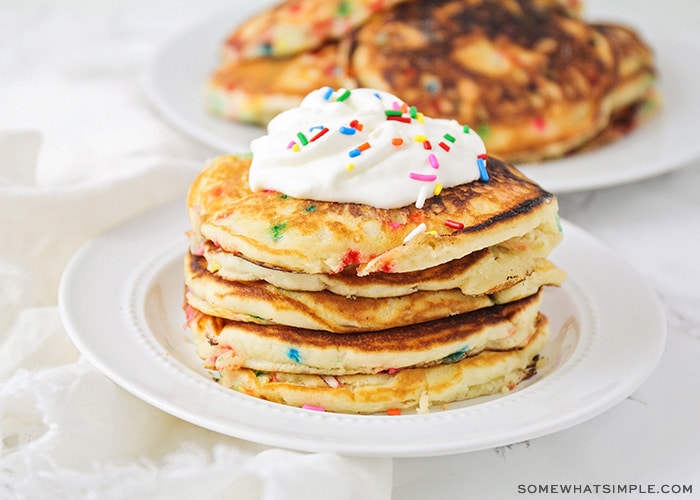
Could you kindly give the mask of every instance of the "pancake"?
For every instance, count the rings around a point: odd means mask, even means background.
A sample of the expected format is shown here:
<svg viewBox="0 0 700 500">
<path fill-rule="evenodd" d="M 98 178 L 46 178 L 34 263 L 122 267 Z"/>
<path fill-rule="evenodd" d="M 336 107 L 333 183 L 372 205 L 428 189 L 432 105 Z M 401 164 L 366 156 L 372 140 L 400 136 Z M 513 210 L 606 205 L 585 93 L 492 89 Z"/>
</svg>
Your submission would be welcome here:
<svg viewBox="0 0 700 500">
<path fill-rule="evenodd" d="M 290 290 L 313 291 L 327 290 L 333 293 L 346 296 L 373 297 L 377 298 L 404 295 L 416 292 L 457 288 L 467 295 L 488 294 L 520 282 L 538 266 L 544 266 L 542 261 L 561 240 L 562 236 L 557 224 L 550 224 L 535 228 L 524 237 L 519 236 L 434 267 L 407 273 L 375 273 L 359 278 L 351 268 L 336 274 L 308 274 L 284 271 L 249 261 L 239 255 L 229 253 L 209 242 L 192 241 L 192 254 L 203 256 L 207 263 L 207 270 L 227 280 L 238 281 L 265 281 L 277 287 Z"/>
<path fill-rule="evenodd" d="M 331 40 L 336 40 L 349 32 L 361 24 L 372 15 L 404 0 L 288 0 L 260 12 L 248 19 L 227 37 L 222 51 L 225 61 L 234 61 L 260 58 L 285 57 L 309 50 L 314 50 Z"/>
<path fill-rule="evenodd" d="M 415 408 L 420 412 L 427 412 L 431 405 L 447 403 L 488 395 L 509 392 L 520 382 L 536 372 L 540 352 L 546 343 L 549 327 L 546 317 L 539 315 L 535 333 L 523 347 L 502 351 L 484 351 L 456 362 L 448 362 L 427 367 L 417 367 L 379 373 L 330 376 L 281 372 L 277 371 L 267 372 L 244 368 L 218 369 L 214 375 L 219 383 L 232 389 L 260 398 L 287 405 L 337 412 L 367 414 L 400 409 Z"/>
<path fill-rule="evenodd" d="M 545 259 L 542 265 L 516 285 L 516 289 L 509 287 L 488 295 L 465 295 L 458 289 L 430 291 L 420 291 L 407 295 L 383 298 L 347 297 L 324 291 L 310 292 L 281 289 L 265 282 L 241 282 L 224 280 L 206 270 L 206 263 L 203 258 L 187 254 L 185 266 L 186 303 L 207 314 L 228 319 L 266 324 L 271 323 L 341 333 L 379 330 L 393 327 L 419 323 L 483 308 L 532 295 L 545 285 L 558 285 L 564 280 L 564 273 Z"/>
<path fill-rule="evenodd" d="M 252 17 L 229 36 L 223 48 L 223 60 L 208 83 L 207 105 L 214 114 L 235 120 L 265 125 L 274 113 L 300 104 L 303 94 L 315 85 L 348 88 L 369 87 L 392 92 L 431 116 L 455 119 L 479 130 L 490 154 L 511 163 L 533 162 L 599 147 L 622 137 L 654 115 L 660 102 L 652 91 L 656 74 L 652 51 L 634 30 L 621 25 L 588 23 L 580 15 L 581 3 L 555 0 L 453 0 L 361 2 L 322 2 L 315 0 L 286 2 Z"/>
<path fill-rule="evenodd" d="M 511 162 L 533 161 L 560 156 L 594 139 L 608 126 L 615 111 L 644 99 L 653 82 L 654 68 L 650 50 L 630 31 L 610 25 L 594 25 L 572 16 L 556 4 L 521 1 L 500 2 L 494 1 L 435 0 L 402 4 L 367 22 L 345 41 L 350 84 L 389 90 L 433 116 L 452 118 L 478 129 L 490 154 Z M 638 78 L 626 78 L 631 67 Z"/>
<path fill-rule="evenodd" d="M 337 44 L 327 44 L 317 49 L 283 58 L 266 58 L 234 60 L 224 63 L 212 74 L 207 83 L 206 93 L 208 109 L 216 115 L 243 122 L 266 123 L 280 112 L 298 105 L 306 94 L 325 85 L 340 86 L 345 79 L 341 73 L 343 69 L 338 60 Z"/>
<path fill-rule="evenodd" d="M 473 356 L 484 350 L 507 350 L 523 346 L 534 333 L 541 301 L 541 292 L 520 300 L 468 313 L 444 317 L 430 322 L 368 332 L 340 335 L 324 331 L 303 329 L 281 325 L 265 325 L 227 320 L 205 314 L 193 308 L 188 311 L 190 316 L 189 325 L 194 335 L 198 353 L 209 369 L 226 369 L 243 367 L 257 370 L 334 375 L 344 375 L 358 373 L 371 373 L 457 361 L 468 356 Z"/>
<path fill-rule="evenodd" d="M 251 159 L 243 157 L 228 156 L 215 159 L 193 183 L 188 194 L 188 211 L 193 230 L 191 237 L 198 244 L 209 240 L 225 251 L 274 268 L 309 274 L 336 274 L 351 266 L 359 277 L 376 272 L 406 273 L 433 267 L 516 237 L 525 235 L 536 228 L 558 224 L 556 198 L 511 166 L 491 157 L 487 161 L 489 182 L 475 182 L 444 189 L 440 195 L 431 197 L 421 209 L 411 206 L 394 209 L 380 209 L 366 205 L 315 201 L 293 198 L 277 192 L 250 192 L 247 185 L 247 170 Z M 406 242 L 403 241 L 423 222 L 426 230 Z"/>
</svg>

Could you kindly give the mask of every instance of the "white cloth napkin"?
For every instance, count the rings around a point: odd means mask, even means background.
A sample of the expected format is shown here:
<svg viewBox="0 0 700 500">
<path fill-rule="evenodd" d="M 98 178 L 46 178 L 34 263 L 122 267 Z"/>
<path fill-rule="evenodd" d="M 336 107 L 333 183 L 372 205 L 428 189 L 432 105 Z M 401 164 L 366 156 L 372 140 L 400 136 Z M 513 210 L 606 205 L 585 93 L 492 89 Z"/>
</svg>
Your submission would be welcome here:
<svg viewBox="0 0 700 500">
<path fill-rule="evenodd" d="M 0 8 L 0 312 L 0 498 L 98 498 L 211 498 L 280 499 L 344 498 L 383 499 L 391 497 L 392 463 L 390 459 L 344 457 L 328 453 L 316 454 L 271 448 L 210 432 L 164 413 L 121 389 L 84 360 L 66 335 L 57 309 L 57 291 L 62 271 L 76 249 L 103 230 L 159 204 L 184 197 L 187 186 L 207 158 L 216 154 L 172 130 L 149 108 L 139 83 L 141 74 L 157 46 L 199 14 L 199 2 L 83 2 L 77 0 L 66 2 L 16 2 Z"/>
</svg>

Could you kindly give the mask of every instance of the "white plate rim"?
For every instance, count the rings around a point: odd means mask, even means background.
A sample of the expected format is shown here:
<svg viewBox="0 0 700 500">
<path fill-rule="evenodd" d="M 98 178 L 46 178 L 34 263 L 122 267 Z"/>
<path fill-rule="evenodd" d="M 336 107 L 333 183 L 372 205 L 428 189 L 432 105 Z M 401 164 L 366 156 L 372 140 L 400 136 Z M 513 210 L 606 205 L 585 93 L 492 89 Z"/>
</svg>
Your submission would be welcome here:
<svg viewBox="0 0 700 500">
<path fill-rule="evenodd" d="M 695 98 L 694 82 L 700 81 L 700 68 L 686 62 L 700 58 L 700 46 L 690 33 L 653 27 L 640 30 L 655 52 L 660 74 L 658 85 L 664 103 L 659 114 L 627 137 L 593 151 L 536 164 L 519 165 L 523 172 L 545 188 L 557 194 L 616 186 L 655 177 L 685 166 L 700 155 L 700 142 L 694 138 L 694 124 L 700 113 L 700 101 Z M 188 136 L 222 153 L 240 153 L 248 151 L 250 141 L 265 132 L 261 127 L 229 122 L 210 115 L 204 110 L 204 81 L 218 63 L 219 45 L 229 31 L 254 10 L 248 5 L 231 11 L 225 10 L 205 19 L 166 41 L 155 54 L 143 75 L 143 84 L 148 101 L 171 125 Z M 261 9 L 270 2 L 264 2 L 254 6 Z"/>
<path fill-rule="evenodd" d="M 187 366 L 180 348 L 188 349 L 184 330 L 166 333 L 166 342 L 179 345 L 166 350 L 148 319 L 145 300 L 156 286 L 164 286 L 162 275 L 178 284 L 181 257 L 187 245 L 184 233 L 188 226 L 181 201 L 155 209 L 110 230 L 88 242 L 71 260 L 62 278 L 59 290 L 59 308 L 68 335 L 86 359 L 121 387 L 163 411 L 210 430 L 263 444 L 311 452 L 328 452 L 359 456 L 415 457 L 454 454 L 510 444 L 563 430 L 596 416 L 629 396 L 646 380 L 661 359 L 666 337 L 665 313 L 655 293 L 633 268 L 598 240 L 564 220 L 565 241 L 554 253 L 552 258 L 570 274 L 563 288 L 550 291 L 572 305 L 577 327 L 578 341 L 561 365 L 511 393 L 460 408 L 419 414 L 357 416 L 315 412 L 267 402 L 226 389 Z M 179 309 L 181 302 L 164 306 Z"/>
</svg>

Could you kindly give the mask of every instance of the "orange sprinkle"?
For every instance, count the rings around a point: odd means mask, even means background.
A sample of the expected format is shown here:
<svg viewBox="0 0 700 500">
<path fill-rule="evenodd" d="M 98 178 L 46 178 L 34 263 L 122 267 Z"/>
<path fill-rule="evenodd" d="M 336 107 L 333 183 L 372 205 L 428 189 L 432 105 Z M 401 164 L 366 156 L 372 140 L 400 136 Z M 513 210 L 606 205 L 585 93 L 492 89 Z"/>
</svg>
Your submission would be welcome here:
<svg viewBox="0 0 700 500">
<path fill-rule="evenodd" d="M 397 146 L 401 146 L 403 143 L 403 139 L 398 137 L 392 139 L 392 145 Z"/>
<path fill-rule="evenodd" d="M 397 416 L 402 414 L 401 409 L 396 408 L 392 408 L 387 410 L 387 414 L 393 416 Z"/>
<path fill-rule="evenodd" d="M 357 149 L 361 150 L 359 151 L 364 151 L 370 148 L 371 147 L 369 143 L 368 142 L 362 143 L 364 144 L 359 145 Z"/>
<path fill-rule="evenodd" d="M 420 223 L 421 222 L 423 217 L 421 212 L 415 211 L 416 212 L 411 212 L 409 216 L 412 222 L 416 223 Z"/>
</svg>

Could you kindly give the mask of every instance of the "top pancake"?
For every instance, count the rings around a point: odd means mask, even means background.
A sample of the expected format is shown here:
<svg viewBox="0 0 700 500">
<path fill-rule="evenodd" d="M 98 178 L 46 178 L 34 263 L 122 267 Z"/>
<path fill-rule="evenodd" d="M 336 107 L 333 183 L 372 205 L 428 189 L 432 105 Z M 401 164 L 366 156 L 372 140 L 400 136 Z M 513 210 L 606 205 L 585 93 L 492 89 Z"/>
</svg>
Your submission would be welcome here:
<svg viewBox="0 0 700 500">
<path fill-rule="evenodd" d="M 421 210 L 412 205 L 396 209 L 382 209 L 360 204 L 324 202 L 292 198 L 277 192 L 251 192 L 246 179 L 251 158 L 227 156 L 214 159 L 192 184 L 188 196 L 188 210 L 195 239 L 209 240 L 227 252 L 241 255 L 250 261 L 286 270 L 307 273 L 337 273 L 354 266 L 358 275 L 367 275 L 373 272 L 409 272 L 432 267 L 517 236 L 523 235 L 541 225 L 548 225 L 557 220 L 557 203 L 555 197 L 527 178 L 513 167 L 493 158 L 488 158 L 487 167 L 490 178 L 488 182 L 477 181 L 443 190 L 441 194 L 428 199 Z M 427 230 L 404 243 L 404 239 L 422 222 Z M 464 225 L 460 230 L 445 224 L 448 220 Z"/>
</svg>

